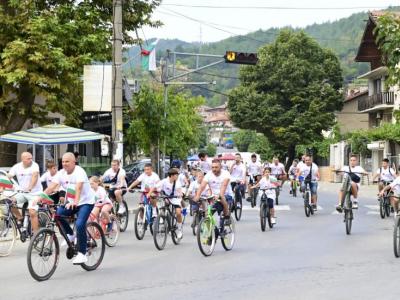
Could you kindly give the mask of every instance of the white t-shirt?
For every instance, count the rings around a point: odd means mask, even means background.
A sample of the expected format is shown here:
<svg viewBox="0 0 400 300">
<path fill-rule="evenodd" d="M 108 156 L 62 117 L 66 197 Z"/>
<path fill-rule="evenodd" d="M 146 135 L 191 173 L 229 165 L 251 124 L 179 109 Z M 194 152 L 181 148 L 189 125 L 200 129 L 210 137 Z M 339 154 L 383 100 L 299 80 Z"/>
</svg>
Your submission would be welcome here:
<svg viewBox="0 0 400 300">
<path fill-rule="evenodd" d="M 54 182 L 60 185 L 66 192 L 66 197 L 65 195 L 66 200 L 70 202 L 74 201 L 75 197 L 76 189 L 76 183 L 83 183 L 80 197 L 79 201 L 78 206 L 86 204 L 95 204 L 95 195 L 90 185 L 86 172 L 79 166 L 75 166 L 73 173 L 69 174 L 63 169 L 58 172 L 56 177 L 53 178 Z"/>
<path fill-rule="evenodd" d="M 211 171 L 211 161 L 208 159 L 204 160 L 206 161 L 200 161 L 199 164 L 200 168 L 203 172 L 204 173 L 209 173 L 207 172 Z"/>
<path fill-rule="evenodd" d="M 108 194 L 105 189 L 101 186 L 98 186 L 97 191 L 94 191 L 93 189 L 94 195 L 95 193 L 96 204 L 112 204 L 112 201 L 109 199 Z"/>
<path fill-rule="evenodd" d="M 178 181 L 180 182 L 181 187 L 185 187 L 186 186 L 187 178 L 185 174 L 186 173 L 180 173 L 178 177 Z"/>
<path fill-rule="evenodd" d="M 262 167 L 261 163 L 257 161 L 255 162 L 251 161 L 248 165 L 248 171 L 249 175 L 255 176 L 257 175 L 261 175 L 262 173 Z"/>
<path fill-rule="evenodd" d="M 394 169 L 389 167 L 388 166 L 385 170 L 383 167 L 377 169 L 376 174 L 380 174 L 380 180 L 385 181 L 387 182 L 392 181 L 396 179 L 396 173 Z"/>
<path fill-rule="evenodd" d="M 17 177 L 19 188 L 23 190 L 27 190 L 29 188 L 33 174 L 34 173 L 38 173 L 38 176 L 39 176 L 39 167 L 37 163 L 33 162 L 32 163 L 30 167 L 26 168 L 25 169 L 22 162 L 16 164 L 10 169 L 9 174 L 10 174 Z M 38 179 L 35 185 L 30 192 L 35 193 L 42 192 L 43 190 L 41 182 L 39 178 Z"/>
<path fill-rule="evenodd" d="M 259 185 L 260 183 L 260 189 L 266 189 L 276 187 L 275 183 L 278 181 L 273 177 L 270 177 L 268 180 L 264 177 L 260 180 Z M 268 189 L 270 190 L 266 190 L 265 192 L 268 198 L 275 200 L 276 194 L 275 190 L 273 189 Z M 260 191 L 258 195 L 259 195 L 260 198 L 262 194 L 262 191 Z"/>
<path fill-rule="evenodd" d="M 277 165 L 274 163 L 270 164 L 269 166 L 271 169 L 271 174 L 276 176 L 279 175 L 284 174 L 284 165 L 282 163 L 278 163 L 278 165 Z"/>
<path fill-rule="evenodd" d="M 195 196 L 197 192 L 200 187 L 201 183 L 200 183 L 196 180 L 191 183 L 188 189 L 188 195 L 192 196 L 193 197 Z M 208 185 L 206 185 L 206 186 L 202 193 L 201 192 L 201 197 L 208 197 L 210 194 L 210 189 Z"/>
<path fill-rule="evenodd" d="M 40 181 L 42 182 L 46 182 L 47 187 L 48 187 L 54 182 L 54 178 L 57 176 L 58 172 L 56 172 L 56 174 L 52 176 L 48 170 L 47 172 L 46 172 L 40 177 Z M 59 187 L 59 190 L 63 190 L 62 187 Z"/>
<path fill-rule="evenodd" d="M 244 180 L 246 172 L 245 164 L 241 163 L 239 165 L 235 163 L 235 164 L 232 165 L 231 170 L 231 180 L 234 181 L 240 180 Z"/>
<path fill-rule="evenodd" d="M 172 195 L 174 182 L 170 182 L 170 178 L 168 177 L 159 182 L 157 186 L 157 191 L 162 192 L 167 196 L 172 198 L 170 198 L 172 204 L 176 205 L 180 205 L 180 199 L 182 196 L 182 187 L 180 184 L 179 180 L 176 180 L 174 192 Z"/>
<path fill-rule="evenodd" d="M 314 163 L 312 163 L 312 169 L 311 166 L 307 166 L 306 164 L 301 165 L 300 169 L 299 167 L 300 175 L 300 176 L 304 177 L 304 179 L 308 176 L 310 172 L 310 167 L 312 171 L 311 180 L 315 181 L 316 179 L 317 181 L 318 166 Z"/>
<path fill-rule="evenodd" d="M 297 174 L 297 170 L 299 169 L 297 165 L 296 167 L 292 165 L 289 169 L 289 175 L 291 175 L 295 176 Z"/>
<path fill-rule="evenodd" d="M 356 176 L 360 177 L 360 182 L 361 182 L 362 173 L 366 173 L 366 172 L 361 166 L 357 166 L 355 167 L 351 167 L 351 172 L 355 173 Z M 349 166 L 344 166 L 341 171 L 350 172 L 350 170 Z M 361 183 L 357 183 L 358 186 L 360 186 L 360 184 Z M 345 175 L 348 175 L 348 173 L 345 173 Z"/>
<path fill-rule="evenodd" d="M 397 195 L 399 195 L 400 193 L 400 177 L 397 177 L 390 185 L 390 186 Z"/>
<path fill-rule="evenodd" d="M 127 186 L 125 178 L 124 180 L 121 179 L 126 177 L 126 173 L 124 169 L 120 168 L 116 184 L 111 184 L 111 187 L 125 187 Z M 110 168 L 104 173 L 103 177 L 105 181 L 112 180 L 114 177 L 115 179 L 116 173 L 119 171 L 115 172 L 112 168 Z"/>
<path fill-rule="evenodd" d="M 141 184 L 141 190 L 142 192 L 146 192 L 153 188 L 157 187 L 157 185 L 160 181 L 160 179 L 158 175 L 156 173 L 152 172 L 153 173 L 149 176 L 144 173 L 141 174 L 137 179 Z"/>
<path fill-rule="evenodd" d="M 230 182 L 230 179 L 231 177 L 229 172 L 224 170 L 221 170 L 221 174 L 219 176 L 213 175 L 215 174 L 211 171 L 206 174 L 203 180 L 205 180 L 208 184 L 211 190 L 213 195 L 219 195 L 222 184 L 225 179 L 229 179 Z M 229 181 L 225 194 L 226 195 L 233 196 L 233 192 Z"/>
</svg>

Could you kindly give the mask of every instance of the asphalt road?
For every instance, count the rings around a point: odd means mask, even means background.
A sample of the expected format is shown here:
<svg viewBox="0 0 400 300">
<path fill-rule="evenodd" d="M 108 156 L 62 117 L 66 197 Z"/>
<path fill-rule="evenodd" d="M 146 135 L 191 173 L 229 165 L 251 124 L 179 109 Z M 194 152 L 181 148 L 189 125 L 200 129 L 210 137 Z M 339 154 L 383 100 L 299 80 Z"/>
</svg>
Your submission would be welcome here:
<svg viewBox="0 0 400 300">
<path fill-rule="evenodd" d="M 261 233 L 257 208 L 244 207 L 242 220 L 236 224 L 237 238 L 234 249 L 226 253 L 219 242 L 212 257 L 203 257 L 198 249 L 195 237 L 191 235 L 189 226 L 185 227 L 182 244 L 176 247 L 169 238 L 164 251 L 156 250 L 149 232 L 142 241 L 136 240 L 131 222 L 128 231 L 122 235 L 116 248 L 107 248 L 103 263 L 97 271 L 87 272 L 67 260 L 63 249 L 58 268 L 50 280 L 39 283 L 31 278 L 26 265 L 26 250 L 28 245 L 19 242 L 11 256 L 0 259 L 0 299 L 209 299 L 390 299 L 397 299 L 397 278 L 400 261 L 394 258 L 392 247 L 393 218 L 382 220 L 378 214 L 378 209 L 374 194 L 375 188 L 361 187 L 360 208 L 355 214 L 352 235 L 346 236 L 343 216 L 334 212 L 337 184 L 320 184 L 320 210 L 310 218 L 305 217 L 301 199 L 290 197 L 286 186 L 277 212 L 278 223 L 273 229 Z M 129 205 L 133 207 L 135 201 L 129 198 Z"/>
</svg>

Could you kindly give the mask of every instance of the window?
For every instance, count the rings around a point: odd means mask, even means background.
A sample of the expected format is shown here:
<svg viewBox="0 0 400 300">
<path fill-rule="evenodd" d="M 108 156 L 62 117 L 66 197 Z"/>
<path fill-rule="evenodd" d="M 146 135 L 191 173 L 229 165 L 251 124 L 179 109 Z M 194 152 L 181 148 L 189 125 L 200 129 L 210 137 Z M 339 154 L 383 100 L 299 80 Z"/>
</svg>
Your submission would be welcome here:
<svg viewBox="0 0 400 300">
<path fill-rule="evenodd" d="M 374 94 L 378 94 L 382 92 L 382 83 L 381 78 L 374 80 Z"/>
</svg>

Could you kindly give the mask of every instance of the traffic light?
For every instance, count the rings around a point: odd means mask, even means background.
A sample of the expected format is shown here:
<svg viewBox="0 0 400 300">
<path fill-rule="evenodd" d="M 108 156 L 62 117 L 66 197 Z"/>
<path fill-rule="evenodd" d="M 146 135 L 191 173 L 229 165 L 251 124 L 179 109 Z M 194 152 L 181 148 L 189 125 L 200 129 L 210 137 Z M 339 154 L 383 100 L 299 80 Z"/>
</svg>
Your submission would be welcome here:
<svg viewBox="0 0 400 300">
<path fill-rule="evenodd" d="M 258 60 L 257 55 L 257 53 L 236 52 L 234 51 L 226 51 L 226 53 L 224 57 L 226 63 L 240 64 L 251 65 L 256 65 Z"/>
</svg>

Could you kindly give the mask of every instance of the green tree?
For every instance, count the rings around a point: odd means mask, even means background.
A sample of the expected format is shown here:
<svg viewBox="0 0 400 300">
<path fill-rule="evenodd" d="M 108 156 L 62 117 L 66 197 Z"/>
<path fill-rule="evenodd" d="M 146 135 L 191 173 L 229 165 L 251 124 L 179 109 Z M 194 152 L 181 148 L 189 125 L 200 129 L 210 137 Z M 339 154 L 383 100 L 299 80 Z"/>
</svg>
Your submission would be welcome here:
<svg viewBox="0 0 400 300">
<path fill-rule="evenodd" d="M 206 152 L 209 157 L 213 157 L 215 156 L 217 152 L 217 148 L 214 144 L 210 143 L 206 146 Z"/>
<path fill-rule="evenodd" d="M 147 86 L 143 86 L 138 96 L 135 98 L 133 110 L 129 114 L 131 121 L 130 126 L 127 132 L 127 142 L 133 142 L 148 155 L 152 155 L 153 163 L 157 162 L 156 156 L 158 149 L 163 150 L 164 146 L 164 138 L 166 142 L 166 155 L 172 155 L 181 159 L 185 159 L 190 149 L 199 147 L 200 142 L 202 118 L 197 112 L 197 108 L 204 103 L 204 99 L 200 97 L 194 97 L 181 93 L 177 93 L 173 90 L 169 92 L 167 105 L 165 106 L 162 92 L 153 88 Z M 167 118 L 164 118 L 164 109 L 166 108 Z"/>
<path fill-rule="evenodd" d="M 240 74 L 241 84 L 231 92 L 231 97 L 228 103 L 231 118 L 237 127 L 251 129 L 264 134 L 267 138 L 272 148 L 279 153 L 284 154 L 289 158 L 289 165 L 295 156 L 296 144 L 306 144 L 322 139 L 322 130 L 327 130 L 334 125 L 335 117 L 334 112 L 340 109 L 343 104 L 341 92 L 342 82 L 341 68 L 337 57 L 329 50 L 320 47 L 317 42 L 302 32 L 294 32 L 287 30 L 282 30 L 274 43 L 261 48 L 258 53 L 259 63 L 255 66 L 247 66 L 242 68 Z"/>
<path fill-rule="evenodd" d="M 398 14 L 388 13 L 378 18 L 377 25 L 375 32 L 377 38 L 377 42 L 379 47 L 383 54 L 385 64 L 388 68 L 389 72 L 389 77 L 387 83 L 394 86 L 400 84 L 400 64 L 399 66 L 400 58 L 400 18 Z"/>
<path fill-rule="evenodd" d="M 251 143 L 255 140 L 257 135 L 255 131 L 251 130 L 240 130 L 234 133 L 233 132 L 232 138 L 234 142 L 235 145 L 240 152 L 248 152 L 249 147 Z"/>
<path fill-rule="evenodd" d="M 77 125 L 81 114 L 82 100 L 82 80 L 83 66 L 94 61 L 106 61 L 111 59 L 112 27 L 112 0 L 28 0 L 24 1 L 0 1 L 0 134 L 13 131 L 20 130 L 28 119 L 41 124 L 46 121 L 49 112 L 59 112 L 65 115 L 68 124 Z M 146 1 L 133 0 L 124 2 L 123 12 L 124 42 L 129 43 L 134 42 L 127 33 L 145 25 L 156 26 L 160 23 L 150 21 L 150 15 L 159 4 L 160 0 Z M 5 144 L 0 144 L 0 152 L 9 152 L 4 150 Z M 3 161 L 0 155 L 0 166 Z M 42 101 L 36 101 L 39 97 Z"/>
</svg>

